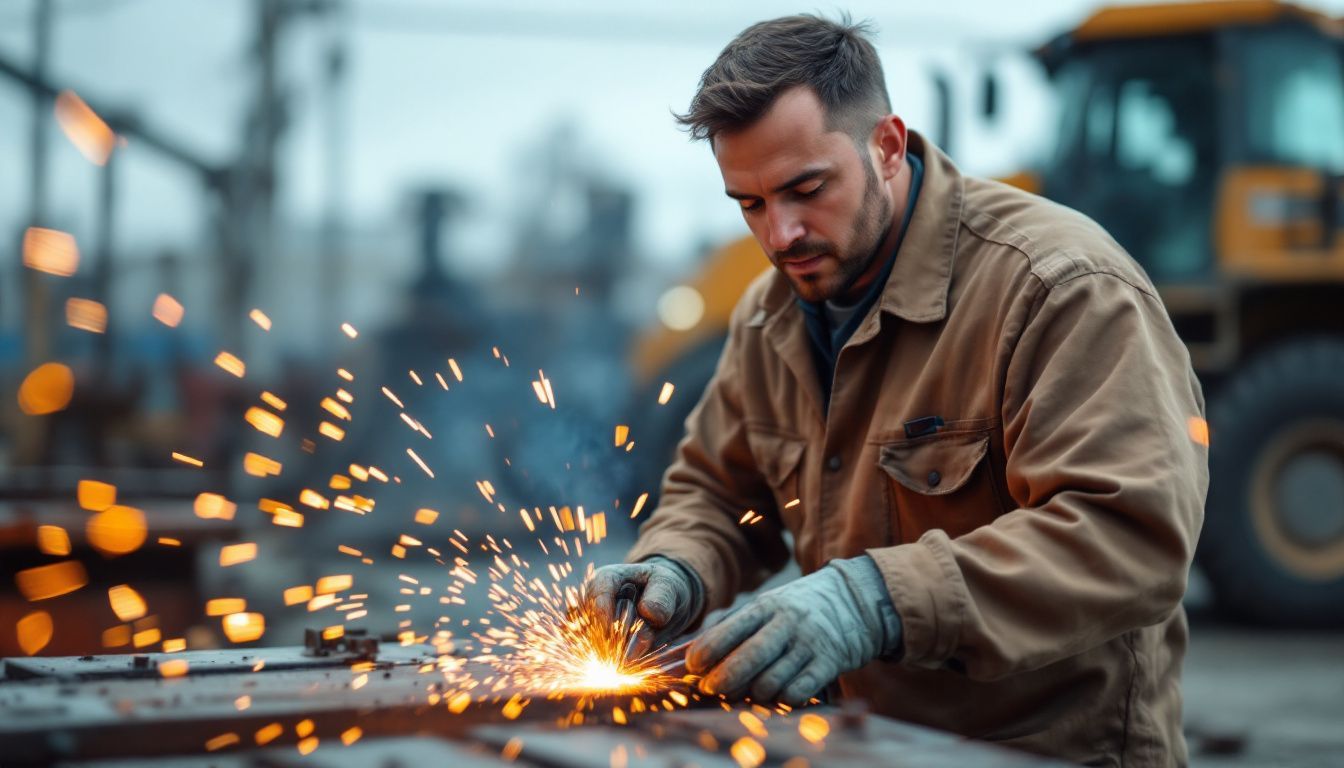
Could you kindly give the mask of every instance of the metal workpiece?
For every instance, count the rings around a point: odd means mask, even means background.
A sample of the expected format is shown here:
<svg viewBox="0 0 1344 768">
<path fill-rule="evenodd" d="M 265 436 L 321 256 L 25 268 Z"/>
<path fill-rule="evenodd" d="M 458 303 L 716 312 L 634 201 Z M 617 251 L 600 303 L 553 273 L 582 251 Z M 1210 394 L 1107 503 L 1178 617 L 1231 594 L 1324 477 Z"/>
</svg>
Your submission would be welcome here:
<svg viewBox="0 0 1344 768">
<path fill-rule="evenodd" d="M 160 663 L 171 660 L 187 661 L 190 676 L 251 672 L 255 668 L 268 671 L 339 669 L 345 668 L 355 661 L 373 661 L 377 667 L 417 665 L 436 661 L 437 655 L 432 647 L 425 645 L 385 645 L 372 655 L 346 652 L 328 640 L 328 645 L 320 652 L 310 647 L 279 647 L 250 650 L 192 651 L 173 653 L 146 652 L 127 654 L 88 655 L 75 657 L 38 657 L 5 659 L 0 667 L 0 682 L 37 679 L 71 681 L 107 679 L 120 680 L 143 678 L 161 679 Z"/>
<path fill-rule="evenodd" d="M 481 683 L 466 702 L 456 682 L 489 680 L 493 669 L 483 662 L 436 655 L 429 645 L 382 645 L 375 660 L 357 660 L 336 654 L 322 657 L 300 647 L 5 660 L 0 685 L 0 764 L 86 766 L 330 766 L 494 766 L 507 764 L 583 768 L 621 764 L 629 766 L 737 766 L 740 750 L 763 750 L 765 764 L 778 765 L 795 758 L 819 765 L 1006 766 L 1040 765 L 1047 761 L 869 714 L 855 708 L 816 707 L 784 716 L 766 708 L 743 705 L 727 708 L 715 697 L 689 698 L 691 708 L 667 710 L 657 704 L 667 692 L 642 695 L 649 711 L 615 716 L 614 708 L 627 705 L 630 697 L 531 696 L 512 687 Z M 164 677 L 164 661 L 187 661 L 186 672 L 177 677 Z M 803 714 L 818 715 L 810 724 L 826 723 L 820 734 L 803 726 Z"/>
</svg>

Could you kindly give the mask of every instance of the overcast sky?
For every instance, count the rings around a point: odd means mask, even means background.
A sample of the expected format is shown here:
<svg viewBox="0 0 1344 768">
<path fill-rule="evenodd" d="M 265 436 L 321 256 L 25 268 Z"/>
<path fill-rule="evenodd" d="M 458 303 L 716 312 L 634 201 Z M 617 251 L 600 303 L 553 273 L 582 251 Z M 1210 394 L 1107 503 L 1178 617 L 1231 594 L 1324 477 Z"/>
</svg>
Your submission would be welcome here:
<svg viewBox="0 0 1344 768">
<path fill-rule="evenodd" d="M 953 75 L 960 126 L 953 156 L 970 172 L 1011 172 L 1038 151 L 1053 111 L 1040 75 L 1017 52 L 1081 21 L 1098 5 L 1090 0 L 1041 0 L 1008 4 L 998 0 L 945 0 L 941 3 L 855 2 L 846 5 L 692 0 L 659 5 L 610 0 L 537 1 L 353 0 L 344 26 L 351 49 L 346 121 L 349 222 L 369 229 L 404 217 L 407 190 L 425 184 L 452 184 L 476 201 L 459 239 L 470 253 L 497 253 L 507 246 L 519 209 L 532 201 L 536 173 L 526 154 L 562 121 L 575 127 L 582 161 L 638 192 L 637 246 L 653 263 L 686 264 L 697 245 L 745 231 L 735 205 L 726 199 L 710 153 L 678 132 L 668 112 L 684 109 L 704 68 L 733 34 L 754 21 L 806 10 L 834 15 L 839 7 L 874 22 L 895 109 L 914 129 L 931 128 L 934 101 L 928 73 L 937 66 Z M 248 51 L 255 27 L 255 5 L 248 0 L 58 0 L 53 76 L 94 102 L 133 108 L 148 122 L 220 161 L 235 153 L 254 72 Z M 293 123 L 282 145 L 281 214 L 289 227 L 317 221 L 326 185 L 320 57 L 333 25 L 313 18 L 295 23 L 284 36 L 282 78 L 292 94 Z M 133 144 L 125 156 L 118 242 L 133 260 L 167 244 L 190 249 L 203 228 L 198 185 L 190 175 Z M 14 233 L 27 218 L 29 104 L 14 84 L 0 82 L 0 229 Z M 49 205 L 57 223 L 81 235 L 92 233 L 97 172 L 59 136 L 52 144 Z M 3 0 L 0 4 L 0 54 L 26 63 L 32 55 L 30 0 Z M 989 61 L 1003 74 L 1003 119 L 994 127 L 979 126 L 972 115 L 978 72 Z"/>
</svg>

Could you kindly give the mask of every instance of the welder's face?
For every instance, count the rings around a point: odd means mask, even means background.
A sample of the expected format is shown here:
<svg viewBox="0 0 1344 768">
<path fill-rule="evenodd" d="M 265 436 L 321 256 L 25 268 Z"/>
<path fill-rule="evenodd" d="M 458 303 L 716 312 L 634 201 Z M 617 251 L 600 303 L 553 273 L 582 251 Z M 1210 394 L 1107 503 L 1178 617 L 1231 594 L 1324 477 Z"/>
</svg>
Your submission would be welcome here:
<svg viewBox="0 0 1344 768">
<path fill-rule="evenodd" d="M 852 288 L 873 262 L 892 222 L 892 205 L 865 149 L 862 153 L 848 133 L 827 130 L 824 106 L 810 88 L 798 87 L 782 94 L 763 117 L 746 129 L 715 136 L 713 149 L 725 183 L 726 193 L 740 203 L 746 223 L 776 268 L 789 280 L 797 296 L 811 302 L 854 298 Z"/>
</svg>

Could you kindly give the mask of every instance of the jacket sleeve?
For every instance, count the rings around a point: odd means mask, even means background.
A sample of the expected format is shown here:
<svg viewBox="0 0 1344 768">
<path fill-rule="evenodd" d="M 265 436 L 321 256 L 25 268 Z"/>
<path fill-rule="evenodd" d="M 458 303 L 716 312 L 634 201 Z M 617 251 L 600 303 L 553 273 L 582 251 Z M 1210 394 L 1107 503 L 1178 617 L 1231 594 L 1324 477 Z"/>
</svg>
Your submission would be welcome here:
<svg viewBox="0 0 1344 768">
<path fill-rule="evenodd" d="M 1158 297 L 1114 274 L 1087 273 L 1039 291 L 1029 303 L 1004 366 L 1002 412 L 1008 489 L 1018 508 L 954 540 L 936 529 L 910 544 L 872 550 L 904 626 L 902 663 L 926 668 L 957 667 L 975 679 L 993 679 L 1042 667 L 1092 648 L 1126 632 L 1164 620 L 1180 603 L 1201 524 L 1208 477 L 1203 397 L 1186 353 Z"/>
<path fill-rule="evenodd" d="M 644 525 L 626 560 L 634 562 L 656 555 L 670 557 L 691 569 L 700 579 L 704 588 L 704 609 L 708 611 L 727 606 L 738 592 L 753 589 L 784 565 L 789 557 L 772 493 L 754 459 L 749 446 L 740 393 L 741 334 L 758 333 L 759 329 L 744 327 L 743 313 L 756 307 L 751 290 L 734 310 L 727 341 L 714 375 L 702 397 L 686 421 L 686 434 L 678 447 L 676 459 L 664 476 L 659 506 Z M 764 516 L 752 526 L 738 523 L 749 508 Z"/>
</svg>

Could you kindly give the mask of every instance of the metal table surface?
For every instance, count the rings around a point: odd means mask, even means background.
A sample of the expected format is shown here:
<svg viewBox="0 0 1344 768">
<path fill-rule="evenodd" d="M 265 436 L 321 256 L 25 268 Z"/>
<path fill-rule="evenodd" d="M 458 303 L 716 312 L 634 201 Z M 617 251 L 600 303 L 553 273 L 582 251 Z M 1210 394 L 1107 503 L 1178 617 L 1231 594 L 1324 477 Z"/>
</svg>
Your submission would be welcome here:
<svg viewBox="0 0 1344 768">
<path fill-rule="evenodd" d="M 829 723 L 829 733 L 817 743 L 802 737 L 799 713 L 783 716 L 760 707 L 727 706 L 715 699 L 691 700 L 691 707 L 632 714 L 625 725 L 613 722 L 611 700 L 589 701 L 583 724 L 573 725 L 574 699 L 537 697 L 507 715 L 504 704 L 518 692 L 505 686 L 474 696 L 468 705 L 448 708 L 457 680 L 489 678 L 491 669 L 483 663 L 445 657 L 442 663 L 430 646 L 388 646 L 378 649 L 374 659 L 338 654 L 315 656 L 300 647 L 5 660 L 0 682 L 0 766 L 299 766 L 497 766 L 506 764 L 576 768 L 599 766 L 735 766 L 756 759 L 732 746 L 747 737 L 762 749 L 764 765 L 911 766 L 1023 766 L 1055 763 L 918 726 L 832 706 L 807 709 Z M 164 678 L 161 663 L 185 659 L 189 670 L 183 676 Z M 355 727 L 359 739 L 343 743 Z M 652 705 L 662 696 L 643 697 Z"/>
</svg>

